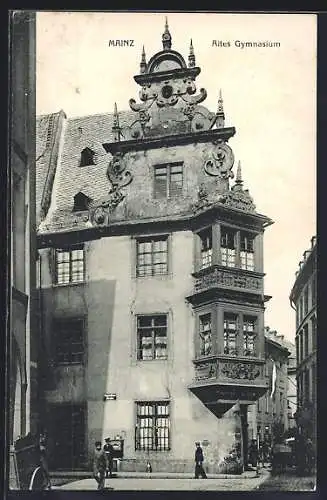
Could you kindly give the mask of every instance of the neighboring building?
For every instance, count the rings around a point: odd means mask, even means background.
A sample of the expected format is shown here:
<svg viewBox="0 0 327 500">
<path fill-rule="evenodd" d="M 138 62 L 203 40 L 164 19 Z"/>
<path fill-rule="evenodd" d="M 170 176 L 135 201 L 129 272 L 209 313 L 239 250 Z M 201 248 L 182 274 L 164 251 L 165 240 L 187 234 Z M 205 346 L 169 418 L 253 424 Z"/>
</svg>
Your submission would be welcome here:
<svg viewBox="0 0 327 500">
<path fill-rule="evenodd" d="M 265 375 L 269 386 L 268 390 L 263 396 L 259 398 L 255 405 L 249 408 L 249 438 L 256 438 L 259 434 L 261 442 L 264 439 L 271 441 L 277 432 L 282 433 L 286 431 L 289 427 L 288 393 L 289 389 L 288 370 L 288 363 L 290 352 L 286 346 L 286 342 L 283 335 L 280 335 L 275 331 L 266 326 L 265 331 L 265 356 L 266 360 L 265 367 Z"/>
<path fill-rule="evenodd" d="M 220 93 L 217 112 L 211 112 L 201 104 L 207 98 L 205 89 L 196 94 L 196 79 L 200 72 L 191 43 L 187 66 L 181 54 L 171 49 L 171 37 L 167 25 L 163 37 L 163 49 L 147 61 L 143 50 L 139 74 L 133 78 L 141 87 L 141 105 L 130 99 L 131 111 L 67 119 L 63 112 L 38 118 L 38 156 L 47 151 L 38 162 L 37 198 L 41 320 L 44 345 L 43 387 L 46 404 L 43 417 L 48 432 L 51 468 L 87 468 L 95 440 L 120 435 L 124 440 L 124 468 L 143 469 L 148 459 L 156 470 L 193 470 L 194 441 L 202 441 L 211 472 L 217 470 L 222 454 L 234 442 L 221 419 L 239 401 L 245 456 L 247 449 L 247 408 L 266 392 L 264 318 L 265 303 L 270 297 L 263 294 L 263 233 L 273 221 L 257 212 L 247 189 L 243 187 L 240 163 L 232 186 L 234 155 L 228 143 L 235 133 L 234 127 L 225 127 L 223 103 Z"/>
<path fill-rule="evenodd" d="M 317 273 L 316 236 L 311 239 L 311 248 L 304 252 L 302 261 L 300 262 L 296 277 L 290 296 L 290 301 L 292 306 L 296 311 L 296 343 L 297 369 L 296 373 L 297 379 L 297 400 L 298 406 L 296 414 L 297 425 L 300 433 L 306 437 L 310 437 L 316 443 L 316 427 L 317 407 L 316 394 L 317 346 L 317 313 L 316 313 Z"/>
<path fill-rule="evenodd" d="M 34 303 L 36 287 L 34 257 L 36 253 L 35 214 L 35 45 L 35 13 L 17 11 L 11 16 L 10 31 L 11 54 L 10 63 L 10 150 L 11 196 L 10 286 L 11 290 L 9 333 L 10 358 L 9 385 L 9 438 L 10 444 L 30 432 L 36 432 L 37 420 L 37 346 Z"/>
<path fill-rule="evenodd" d="M 287 396 L 288 404 L 288 429 L 296 428 L 296 421 L 295 416 L 297 408 L 297 388 L 296 369 L 297 365 L 296 356 L 296 349 L 295 344 L 288 341 L 284 340 L 285 345 L 291 353 L 288 358 L 288 365 L 287 369 L 288 377 L 288 392 Z"/>
</svg>

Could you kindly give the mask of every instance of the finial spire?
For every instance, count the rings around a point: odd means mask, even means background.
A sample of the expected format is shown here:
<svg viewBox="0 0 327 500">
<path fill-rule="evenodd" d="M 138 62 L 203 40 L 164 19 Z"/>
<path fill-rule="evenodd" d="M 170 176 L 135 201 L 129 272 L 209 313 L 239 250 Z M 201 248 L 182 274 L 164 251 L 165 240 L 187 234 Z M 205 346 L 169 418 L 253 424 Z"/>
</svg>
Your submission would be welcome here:
<svg viewBox="0 0 327 500">
<path fill-rule="evenodd" d="M 221 88 L 219 91 L 218 103 L 218 107 L 216 115 L 216 124 L 217 128 L 223 128 L 225 125 L 225 119 L 222 94 Z"/>
<path fill-rule="evenodd" d="M 115 141 L 119 141 L 120 139 L 121 131 L 119 121 L 119 117 L 116 101 L 114 104 L 114 110 L 113 123 L 112 130 L 114 134 L 115 140 Z"/>
<path fill-rule="evenodd" d="M 172 44 L 172 40 L 171 35 L 169 31 L 168 22 L 167 16 L 166 15 L 165 22 L 165 30 L 162 36 L 162 40 L 163 48 L 164 50 L 168 50 L 170 49 Z"/>
<path fill-rule="evenodd" d="M 243 184 L 242 175 L 241 166 L 241 162 L 239 159 L 238 163 L 236 177 L 236 184 L 241 185 Z"/>
<path fill-rule="evenodd" d="M 189 54 L 188 59 L 189 67 L 194 67 L 195 65 L 195 58 L 193 45 L 192 40 L 192 38 L 190 42 Z"/>
<path fill-rule="evenodd" d="M 146 57 L 144 46 L 143 44 L 141 59 L 140 66 L 140 73 L 145 73 L 147 68 Z"/>
</svg>

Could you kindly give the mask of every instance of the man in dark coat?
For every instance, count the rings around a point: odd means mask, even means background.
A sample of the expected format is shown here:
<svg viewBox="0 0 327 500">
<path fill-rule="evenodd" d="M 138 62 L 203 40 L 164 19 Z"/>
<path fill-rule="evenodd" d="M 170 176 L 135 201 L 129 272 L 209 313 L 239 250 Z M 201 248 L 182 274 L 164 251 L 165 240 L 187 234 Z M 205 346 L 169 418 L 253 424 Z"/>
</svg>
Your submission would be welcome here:
<svg viewBox="0 0 327 500">
<path fill-rule="evenodd" d="M 196 445 L 195 456 L 195 478 L 198 479 L 199 475 L 203 478 L 207 478 L 207 476 L 203 468 L 203 463 L 204 459 L 203 455 L 203 451 L 201 447 L 199 441 L 194 444 Z"/>
<path fill-rule="evenodd" d="M 105 439 L 105 444 L 103 448 L 104 451 L 106 455 L 107 461 L 107 468 L 106 475 L 112 477 L 113 461 L 113 451 L 114 451 L 113 447 L 110 442 L 110 438 L 109 437 Z"/>
<path fill-rule="evenodd" d="M 45 434 L 41 433 L 39 437 L 39 443 L 38 443 L 40 462 L 40 467 L 42 468 L 44 475 L 44 479 L 45 483 L 44 485 L 44 489 L 50 490 L 51 488 L 51 484 L 48 465 L 48 460 L 46 444 L 46 438 Z"/>
<path fill-rule="evenodd" d="M 98 490 L 103 490 L 105 483 L 105 477 L 107 466 L 107 461 L 105 453 L 102 449 L 102 445 L 100 441 L 95 442 L 95 447 L 93 461 L 93 473 L 94 477 L 98 484 Z"/>
</svg>

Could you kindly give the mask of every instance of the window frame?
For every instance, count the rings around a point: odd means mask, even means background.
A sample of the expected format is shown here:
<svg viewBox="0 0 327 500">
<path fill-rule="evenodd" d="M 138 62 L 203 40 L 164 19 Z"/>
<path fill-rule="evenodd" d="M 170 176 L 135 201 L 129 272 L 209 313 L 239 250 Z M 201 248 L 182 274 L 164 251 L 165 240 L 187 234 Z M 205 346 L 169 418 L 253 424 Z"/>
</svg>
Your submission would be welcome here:
<svg viewBox="0 0 327 500">
<path fill-rule="evenodd" d="M 85 365 L 86 361 L 87 348 L 86 343 L 86 318 L 82 316 L 77 316 L 75 317 L 69 317 L 53 318 L 52 320 L 51 333 L 52 331 L 53 358 L 55 365 L 60 366 Z M 80 354 L 80 359 L 76 361 L 71 360 L 65 361 L 59 361 L 58 356 L 58 347 L 61 347 L 66 344 L 70 346 L 75 345 L 80 343 L 82 347 L 82 352 L 81 350 L 76 353 L 69 353 L 73 355 Z M 71 332 L 72 330 L 71 323 L 79 323 L 80 326 L 81 338 L 80 342 L 74 342 L 69 338 L 64 343 L 63 338 L 59 339 L 60 334 L 56 333 L 58 332 L 67 331 Z M 65 353 L 61 352 L 61 355 L 67 355 L 67 350 Z M 57 327 L 61 324 L 61 328 Z M 62 325 L 65 325 L 64 329 Z"/>
<path fill-rule="evenodd" d="M 145 235 L 135 236 L 135 263 L 134 270 L 136 278 L 147 278 L 165 276 L 169 275 L 171 266 L 170 261 L 170 243 L 171 235 L 166 233 L 161 234 Z M 157 241 L 166 241 L 166 251 L 161 251 L 153 252 L 153 244 Z M 151 255 L 151 264 L 140 264 L 139 255 L 147 255 L 149 254 Z M 142 243 L 151 243 L 151 252 L 139 252 L 139 245 Z M 166 262 L 155 262 L 154 257 L 157 253 L 166 253 Z M 165 264 L 166 266 L 165 272 L 161 272 L 157 273 L 154 272 L 156 265 L 160 264 Z M 151 266 L 151 273 L 145 274 L 140 274 L 140 268 L 146 268 Z"/>
<path fill-rule="evenodd" d="M 134 445 L 135 451 L 146 452 L 167 452 L 171 451 L 171 401 L 164 399 L 162 400 L 154 400 L 150 401 L 146 400 L 135 401 L 135 428 Z M 152 415 L 146 414 L 141 415 L 139 411 L 142 406 L 145 407 L 152 407 Z M 158 438 L 157 431 L 159 429 L 165 429 L 167 435 Z M 150 435 L 141 436 L 141 432 L 140 429 L 151 429 Z M 142 426 L 140 421 L 147 419 L 153 421 L 147 426 Z M 163 426 L 158 426 L 158 420 L 161 420 L 167 419 L 167 425 Z M 159 413 L 158 407 L 167 407 L 167 413 Z M 163 446 L 158 446 L 159 442 L 162 443 L 161 439 L 165 440 Z M 144 444 L 142 445 L 142 439 Z"/>
<path fill-rule="evenodd" d="M 242 354 L 244 356 L 256 357 L 257 351 L 258 326 L 258 317 L 250 314 L 242 314 L 242 335 L 243 339 Z M 252 334 L 247 330 L 245 330 L 245 324 L 247 323 L 246 319 L 251 319 L 249 320 L 253 321 L 254 326 Z M 249 337 L 253 337 L 252 342 L 253 347 L 251 352 L 247 353 L 248 352 L 245 352 L 250 350 L 246 347 L 248 344 L 248 339 Z M 250 321 L 247 322 L 250 323 Z"/>
<path fill-rule="evenodd" d="M 169 357 L 169 314 L 166 312 L 156 312 L 152 313 L 136 314 L 136 361 L 140 362 L 157 361 L 167 361 Z M 151 344 L 152 358 L 141 358 L 139 353 L 143 350 L 140 347 L 140 339 L 139 337 L 141 328 L 143 330 L 147 329 L 151 330 Z M 156 346 L 154 330 L 156 329 L 165 328 L 166 347 L 165 348 L 166 356 L 158 358 L 154 355 L 156 351 Z M 155 326 L 151 320 L 151 326 L 147 327 L 139 327 L 139 319 L 147 317 L 152 319 L 160 316 L 165 317 L 166 321 L 165 326 Z"/>
<path fill-rule="evenodd" d="M 224 311 L 223 314 L 223 344 L 222 342 L 223 348 L 223 354 L 225 355 L 238 357 L 239 355 L 239 351 L 238 342 L 240 331 L 240 314 L 235 312 Z M 228 335 L 226 335 L 227 339 L 225 337 L 226 330 L 225 327 L 225 321 L 227 320 L 224 318 L 228 316 L 230 316 L 230 317 L 234 316 L 235 318 L 235 345 L 234 352 L 229 352 L 225 352 L 225 349 L 228 349 L 230 351 L 230 349 L 228 346 Z M 225 344 L 226 341 L 226 346 Z"/>
<path fill-rule="evenodd" d="M 199 353 L 200 357 L 213 355 L 213 321 L 212 312 L 210 311 L 206 312 L 204 311 L 198 314 L 198 325 L 199 347 Z M 207 330 L 201 330 L 201 325 L 203 324 L 201 320 L 203 318 L 210 318 L 209 322 L 210 328 Z M 203 333 L 208 333 L 209 339 L 209 344 L 210 350 L 206 353 L 205 346 L 205 340 L 204 335 L 200 335 Z"/>
<path fill-rule="evenodd" d="M 154 165 L 153 170 L 153 198 L 158 200 L 169 199 L 174 199 L 183 194 L 184 184 L 184 161 L 177 161 L 175 162 L 170 162 L 159 164 Z M 180 190 L 173 195 L 171 194 L 172 188 L 172 167 L 180 167 L 180 172 L 177 173 L 181 174 L 181 186 Z M 158 196 L 158 188 L 155 180 L 159 177 L 165 177 L 166 183 L 165 192 L 165 196 Z M 165 169 L 165 175 L 160 176 L 159 174 L 156 174 L 156 171 L 160 169 Z"/>
<path fill-rule="evenodd" d="M 55 285 L 60 286 L 67 286 L 67 285 L 84 283 L 85 281 L 86 268 L 85 261 L 85 248 L 84 244 L 67 247 L 55 248 L 54 251 L 54 279 Z M 82 262 L 82 279 L 73 279 L 74 273 L 73 268 L 73 264 L 77 262 Z M 60 264 L 68 264 L 68 272 L 62 273 L 63 276 L 68 275 L 68 280 L 63 281 L 59 281 L 59 268 Z M 73 259 L 73 252 L 82 250 L 82 258 Z M 68 254 L 68 259 L 59 261 L 57 256 L 64 253 Z M 77 276 L 81 273 L 77 272 Z"/>
</svg>

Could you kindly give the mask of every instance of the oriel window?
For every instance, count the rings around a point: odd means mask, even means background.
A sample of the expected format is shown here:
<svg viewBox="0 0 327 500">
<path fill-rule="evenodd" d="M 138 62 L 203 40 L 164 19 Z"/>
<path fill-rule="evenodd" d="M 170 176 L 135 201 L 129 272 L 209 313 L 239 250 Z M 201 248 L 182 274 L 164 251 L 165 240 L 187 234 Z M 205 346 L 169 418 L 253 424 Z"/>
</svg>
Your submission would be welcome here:
<svg viewBox="0 0 327 500">
<path fill-rule="evenodd" d="M 236 314 L 228 313 L 224 313 L 224 354 L 237 355 L 236 339 L 238 331 L 238 317 Z"/>
<path fill-rule="evenodd" d="M 240 234 L 240 264 L 242 269 L 254 271 L 254 238 L 251 234 L 241 231 Z"/>
<path fill-rule="evenodd" d="M 221 227 L 221 265 L 229 267 L 235 267 L 236 253 L 236 231 L 227 228 Z"/>
<path fill-rule="evenodd" d="M 162 165 L 158 165 L 154 167 L 154 197 L 158 199 L 163 198 L 172 198 L 180 196 L 182 194 L 183 184 L 183 164 L 179 162 L 180 163 L 175 163 Z"/>
<path fill-rule="evenodd" d="M 138 345 L 137 352 L 137 359 L 144 360 L 167 359 L 167 315 L 165 314 L 153 315 L 155 316 L 146 315 L 138 316 L 137 321 L 137 341 Z"/>
<path fill-rule="evenodd" d="M 243 354 L 246 356 L 255 356 L 255 345 L 257 332 L 256 329 L 256 318 L 249 316 L 243 316 Z"/>
<path fill-rule="evenodd" d="M 158 236 L 160 237 L 143 238 L 137 239 L 137 266 L 136 273 L 138 277 L 161 275 L 168 274 L 168 236 Z"/>
<path fill-rule="evenodd" d="M 201 268 L 205 268 L 210 266 L 212 262 L 212 229 L 210 228 L 199 233 L 199 235 L 201 243 Z"/>
<path fill-rule="evenodd" d="M 85 279 L 85 273 L 84 250 L 83 245 L 68 249 L 56 249 L 55 254 L 55 280 L 56 284 L 66 284 L 83 282 Z"/>
<path fill-rule="evenodd" d="M 135 450 L 150 451 L 170 451 L 170 426 L 169 403 L 168 401 L 160 401 L 156 402 L 137 402 L 137 418 L 135 432 Z"/>
<path fill-rule="evenodd" d="M 200 350 L 200 354 L 206 356 L 212 354 L 212 333 L 211 314 L 209 313 L 199 317 L 199 322 Z"/>
</svg>

